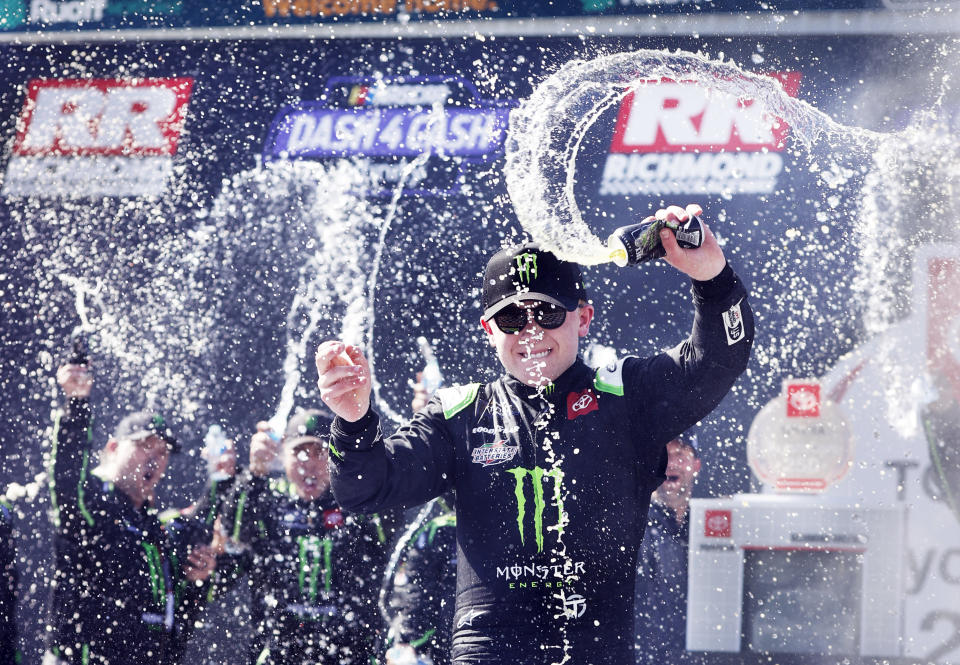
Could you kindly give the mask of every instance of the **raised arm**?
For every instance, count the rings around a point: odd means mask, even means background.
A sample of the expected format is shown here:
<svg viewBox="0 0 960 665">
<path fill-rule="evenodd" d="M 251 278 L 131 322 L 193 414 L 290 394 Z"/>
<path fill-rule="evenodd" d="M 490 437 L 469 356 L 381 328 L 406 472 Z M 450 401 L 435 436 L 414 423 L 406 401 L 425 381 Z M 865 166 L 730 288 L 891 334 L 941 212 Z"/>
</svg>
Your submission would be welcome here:
<svg viewBox="0 0 960 665">
<path fill-rule="evenodd" d="M 663 354 L 642 360 L 633 360 L 624 367 L 626 384 L 633 387 L 632 396 L 638 403 L 636 427 L 651 434 L 650 438 L 657 443 L 665 443 L 686 430 L 712 411 L 724 397 L 747 365 L 754 335 L 754 321 L 744 286 L 728 264 L 714 236 L 704 223 L 704 241 L 700 249 L 681 249 L 670 231 L 665 230 L 660 234 L 668 262 L 693 280 L 692 289 L 695 315 L 690 337 Z M 689 206 L 685 209 L 674 206 L 657 212 L 658 218 L 683 222 L 691 215 L 703 214 L 698 206 Z"/>
<path fill-rule="evenodd" d="M 378 415 L 370 408 L 369 365 L 358 348 L 334 341 L 321 343 L 316 358 L 321 398 L 337 415 L 331 428 L 332 487 L 338 503 L 347 510 L 370 513 L 396 507 L 407 507 L 425 502 L 450 488 L 454 480 L 454 444 L 447 427 L 439 398 L 434 398 L 409 421 L 389 437 L 384 437 Z M 339 364 L 344 355 L 350 358 L 351 365 Z"/>
<path fill-rule="evenodd" d="M 55 526 L 59 529 L 72 531 L 74 527 L 79 526 L 78 520 L 85 520 L 92 524 L 93 518 L 85 502 L 83 486 L 93 466 L 91 458 L 91 412 L 89 398 L 93 383 L 92 374 L 86 364 L 67 364 L 59 368 L 56 379 L 68 401 L 55 417 L 53 437 L 48 470 L 49 488 Z"/>
</svg>

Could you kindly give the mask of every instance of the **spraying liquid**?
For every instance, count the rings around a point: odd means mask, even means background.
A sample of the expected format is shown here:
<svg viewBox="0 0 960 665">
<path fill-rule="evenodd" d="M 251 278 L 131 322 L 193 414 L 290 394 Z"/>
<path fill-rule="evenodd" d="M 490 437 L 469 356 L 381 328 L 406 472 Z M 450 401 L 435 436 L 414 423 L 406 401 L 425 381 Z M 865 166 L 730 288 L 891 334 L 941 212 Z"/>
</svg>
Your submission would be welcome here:
<svg viewBox="0 0 960 665">
<path fill-rule="evenodd" d="M 666 79 L 674 81 L 695 81 L 715 95 L 733 98 L 734 102 L 749 98 L 771 128 L 781 119 L 791 128 L 792 135 L 808 146 L 825 139 L 869 152 L 884 138 L 880 134 L 843 127 L 818 110 L 788 95 L 776 79 L 745 72 L 731 63 L 712 61 L 689 53 L 643 50 L 635 52 L 610 55 L 593 60 L 569 62 L 539 85 L 531 96 L 511 113 L 505 167 L 507 187 L 520 223 L 533 240 L 562 258 L 590 266 L 613 261 L 619 265 L 636 265 L 664 254 L 658 235 L 664 223 L 631 225 L 617 229 L 606 244 L 597 237 L 584 220 L 574 192 L 579 151 L 588 130 L 606 112 L 618 106 L 627 95 Z M 543 444 L 549 466 L 562 475 L 563 458 L 554 452 L 551 439 L 559 434 L 548 430 L 549 416 L 543 418 Z M 691 220 L 697 228 L 671 228 L 682 246 L 699 247 L 704 239 L 699 220 Z M 561 624 L 563 655 L 561 663 L 569 661 L 565 624 Z M 557 619 L 564 617 L 563 593 L 557 595 Z M 569 558 L 561 539 L 557 555 L 562 561 Z M 537 385 L 547 384 L 545 376 Z"/>
<path fill-rule="evenodd" d="M 564 259 L 592 265 L 623 259 L 623 254 L 597 238 L 585 222 L 574 195 L 576 162 L 584 135 L 603 113 L 615 107 L 629 94 L 666 79 L 697 82 L 715 95 L 739 99 L 752 99 L 771 127 L 781 119 L 791 128 L 792 135 L 808 146 L 825 139 L 869 154 L 884 136 L 873 132 L 845 127 L 810 105 L 787 94 L 776 79 L 747 72 L 730 63 L 715 61 L 690 53 L 640 50 L 601 57 L 590 61 L 570 61 L 540 84 L 528 99 L 511 112 L 506 149 L 505 173 L 508 190 L 520 223 L 534 240 Z"/>
</svg>

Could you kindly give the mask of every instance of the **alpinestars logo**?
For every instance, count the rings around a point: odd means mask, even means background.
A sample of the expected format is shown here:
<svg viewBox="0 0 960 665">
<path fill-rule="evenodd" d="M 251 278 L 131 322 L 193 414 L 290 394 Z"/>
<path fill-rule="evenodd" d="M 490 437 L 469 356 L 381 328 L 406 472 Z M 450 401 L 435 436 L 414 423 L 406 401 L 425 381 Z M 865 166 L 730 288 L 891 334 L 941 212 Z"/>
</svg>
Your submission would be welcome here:
<svg viewBox="0 0 960 665">
<path fill-rule="evenodd" d="M 517 502 L 517 525 L 520 533 L 521 543 L 525 545 L 525 526 L 527 501 L 525 488 L 527 477 L 531 481 L 533 497 L 533 523 L 535 540 L 538 554 L 544 550 L 544 531 L 543 522 L 547 504 L 544 491 L 544 478 L 550 478 L 553 482 L 553 495 L 550 505 L 556 506 L 557 512 L 557 519 L 555 525 L 547 528 L 557 532 L 558 537 L 562 535 L 567 516 L 563 509 L 562 492 L 563 473 L 559 468 L 545 469 L 539 466 L 532 469 L 517 467 L 505 470 L 515 477 L 515 495 Z"/>
<path fill-rule="evenodd" d="M 789 128 L 781 118 L 773 117 L 754 101 L 705 86 L 698 81 L 649 80 L 626 96 L 622 102 L 600 186 L 600 193 L 606 195 L 631 195 L 693 193 L 756 194 L 773 192 L 783 167 L 783 151 Z M 796 72 L 770 74 L 780 81 L 786 94 L 796 97 L 801 75 Z"/>
<path fill-rule="evenodd" d="M 486 443 L 472 451 L 472 462 L 476 464 L 480 464 L 485 467 L 495 465 L 502 464 L 513 459 L 519 450 L 519 446 L 508 446 L 505 441 L 498 441 L 491 443 Z"/>
</svg>

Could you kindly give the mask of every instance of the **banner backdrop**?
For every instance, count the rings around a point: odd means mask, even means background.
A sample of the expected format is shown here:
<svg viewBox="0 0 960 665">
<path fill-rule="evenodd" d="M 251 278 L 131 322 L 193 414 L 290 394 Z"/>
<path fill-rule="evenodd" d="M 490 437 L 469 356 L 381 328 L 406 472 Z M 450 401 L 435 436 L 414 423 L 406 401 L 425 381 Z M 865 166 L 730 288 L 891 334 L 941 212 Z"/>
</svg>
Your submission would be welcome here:
<svg viewBox="0 0 960 665">
<path fill-rule="evenodd" d="M 953 68 L 954 42 L 922 37 L 794 37 L 787 39 L 502 39 L 185 42 L 3 47 L 0 75 L 0 210 L 2 357 L 4 481 L 22 483 L 41 472 L 57 367 L 76 329 L 90 333 L 100 440 L 127 409 L 150 404 L 170 414 L 189 453 L 173 461 L 160 503 L 184 506 L 199 489 L 203 473 L 197 455 L 206 426 L 218 422 L 244 446 L 256 422 L 276 413 L 285 384 L 292 384 L 297 405 L 316 404 L 312 350 L 320 339 L 370 330 L 380 408 L 404 415 L 410 398 L 408 382 L 423 365 L 415 340 L 423 335 L 433 344 L 448 384 L 493 377 L 497 364 L 479 326 L 479 275 L 489 253 L 520 236 L 501 171 L 509 111 L 548 75 L 569 60 L 647 47 L 701 51 L 781 80 L 787 94 L 806 101 L 843 123 L 887 132 L 902 128 L 921 110 L 931 110 L 956 126 L 958 95 L 939 79 Z M 698 492 L 717 495 L 749 489 L 743 439 L 755 412 L 778 392 L 784 377 L 820 376 L 861 340 L 864 302 L 851 287 L 859 252 L 860 185 L 873 166 L 854 136 L 803 146 L 791 127 L 769 128 L 745 100 L 703 93 L 695 84 L 660 80 L 603 112 L 583 138 L 572 185 L 586 220 L 600 238 L 666 204 L 699 202 L 737 272 L 749 283 L 759 333 L 750 369 L 699 432 L 704 461 Z M 692 323 L 688 281 L 660 261 L 640 268 L 590 267 L 585 278 L 598 315 L 587 341 L 625 353 L 648 354 L 680 342 Z M 36 0 L 17 28 L 39 15 L 84 18 L 101 21 L 110 5 L 88 10 L 86 0 L 47 6 Z M 28 647 L 36 650 L 41 597 L 23 598 Z M 215 20 L 185 2 L 156 5 L 156 14 Z M 22 521 L 43 533 L 42 495 L 21 509 Z M 213 662 L 241 646 L 220 636 L 217 649 L 197 651 Z M 42 537 L 26 577 L 45 575 Z M 314 2 L 298 21 L 347 3 Z M 240 20 L 266 21 L 263 7 L 252 2 Z M 908 655 L 924 656 L 937 646 L 916 638 Z M 700 4 L 706 12 L 725 8 L 720 2 Z M 516 11 L 500 0 L 496 12 Z M 627 11 L 623 3 L 602 10 Z"/>
<path fill-rule="evenodd" d="M 758 0 L 747 2 L 728 0 L 697 1 L 691 0 L 324 0 L 257 0 L 247 3 L 212 0 L 0 0 L 0 30 L 13 31 L 74 30 L 97 30 L 127 28 L 164 28 L 215 26 L 283 25 L 305 25 L 321 23 L 440 21 L 542 17 L 577 17 L 664 14 L 707 14 L 721 12 L 788 12 L 806 10 L 921 9 L 926 5 L 896 0 L 788 0 L 774 5 Z"/>
</svg>

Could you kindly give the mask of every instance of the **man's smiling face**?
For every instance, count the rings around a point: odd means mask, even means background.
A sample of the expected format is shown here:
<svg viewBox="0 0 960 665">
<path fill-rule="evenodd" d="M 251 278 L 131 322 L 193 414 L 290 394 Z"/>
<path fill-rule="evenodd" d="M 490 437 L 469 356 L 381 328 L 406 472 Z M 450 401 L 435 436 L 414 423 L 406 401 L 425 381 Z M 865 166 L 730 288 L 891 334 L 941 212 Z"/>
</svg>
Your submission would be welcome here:
<svg viewBox="0 0 960 665">
<path fill-rule="evenodd" d="M 594 311 L 592 305 L 584 304 L 567 314 L 562 326 L 552 329 L 545 329 L 537 324 L 532 312 L 529 313 L 530 322 L 517 333 L 504 333 L 492 318 L 486 327 L 490 343 L 496 350 L 502 364 L 508 373 L 528 385 L 535 386 L 546 385 L 552 382 L 574 363 L 577 357 L 580 337 L 587 335 Z M 529 310 L 543 303 L 531 300 L 522 302 L 522 306 Z"/>
</svg>

